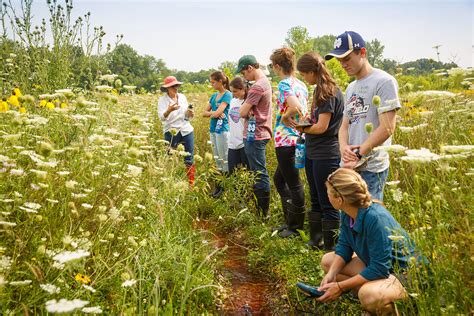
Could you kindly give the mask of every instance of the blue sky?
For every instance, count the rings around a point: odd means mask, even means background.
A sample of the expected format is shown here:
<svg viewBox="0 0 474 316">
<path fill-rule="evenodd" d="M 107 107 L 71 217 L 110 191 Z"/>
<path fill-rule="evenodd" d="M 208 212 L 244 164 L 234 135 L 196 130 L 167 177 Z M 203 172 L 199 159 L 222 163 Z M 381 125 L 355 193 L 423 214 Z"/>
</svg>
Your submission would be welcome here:
<svg viewBox="0 0 474 316">
<path fill-rule="evenodd" d="M 384 56 L 401 62 L 405 62 L 424 57 L 437 58 L 433 45 L 440 45 L 440 59 L 444 62 L 454 60 L 464 67 L 473 67 L 473 32 L 474 26 L 472 1 L 418 1 L 414 0 L 384 1 L 337 1 L 302 0 L 290 1 L 235 1 L 225 0 L 207 1 L 187 0 L 162 1 L 75 0 L 73 9 L 74 17 L 90 11 L 93 25 L 102 25 L 107 33 L 106 40 L 113 43 L 116 34 L 124 34 L 123 42 L 131 45 L 141 54 L 147 54 L 163 59 L 170 68 L 192 71 L 214 67 L 227 60 L 236 61 L 242 54 L 254 54 L 261 63 L 267 63 L 272 50 L 282 46 L 289 28 L 299 25 L 306 27 L 312 37 L 329 34 L 337 35 L 347 30 L 357 31 L 367 40 L 378 38 L 385 47 Z M 48 12 L 44 0 L 35 0 L 33 12 L 36 19 L 47 16 Z"/>
</svg>

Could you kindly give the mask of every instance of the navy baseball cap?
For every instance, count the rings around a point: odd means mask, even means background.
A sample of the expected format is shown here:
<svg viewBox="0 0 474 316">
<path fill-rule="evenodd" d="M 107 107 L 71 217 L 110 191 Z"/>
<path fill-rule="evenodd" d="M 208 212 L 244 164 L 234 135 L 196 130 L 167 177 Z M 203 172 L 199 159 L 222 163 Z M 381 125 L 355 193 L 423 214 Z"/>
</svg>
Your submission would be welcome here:
<svg viewBox="0 0 474 316">
<path fill-rule="evenodd" d="M 328 60 L 332 59 L 334 57 L 339 58 L 343 58 L 350 54 L 354 49 L 360 49 L 365 47 L 365 42 L 361 36 L 361 35 L 355 32 L 351 31 L 347 31 L 337 37 L 334 43 L 334 48 L 332 51 L 325 55 L 325 59 Z"/>
</svg>

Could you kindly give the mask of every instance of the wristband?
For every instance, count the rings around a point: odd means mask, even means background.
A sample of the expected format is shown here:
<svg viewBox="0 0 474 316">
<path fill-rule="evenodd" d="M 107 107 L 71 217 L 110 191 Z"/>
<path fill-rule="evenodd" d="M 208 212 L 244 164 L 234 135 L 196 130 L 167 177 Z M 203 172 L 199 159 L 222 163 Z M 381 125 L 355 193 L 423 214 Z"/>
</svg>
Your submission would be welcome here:
<svg viewBox="0 0 474 316">
<path fill-rule="evenodd" d="M 353 152 L 358 158 L 359 160 L 363 158 L 363 157 L 360 153 L 360 152 L 359 148 L 356 148 Z"/>
<path fill-rule="evenodd" d="M 340 286 L 338 282 L 336 280 L 336 283 L 338 287 L 341 292 L 344 292 L 342 288 Z"/>
</svg>

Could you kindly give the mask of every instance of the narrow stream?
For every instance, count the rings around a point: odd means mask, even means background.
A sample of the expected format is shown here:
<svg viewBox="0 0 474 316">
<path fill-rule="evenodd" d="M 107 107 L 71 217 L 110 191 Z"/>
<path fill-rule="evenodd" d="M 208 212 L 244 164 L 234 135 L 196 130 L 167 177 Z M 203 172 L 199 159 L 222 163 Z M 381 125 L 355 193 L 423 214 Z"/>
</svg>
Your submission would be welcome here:
<svg viewBox="0 0 474 316">
<path fill-rule="evenodd" d="M 224 257 L 223 269 L 222 273 L 229 283 L 229 289 L 227 289 L 228 296 L 223 303 L 222 312 L 223 315 L 272 315 L 271 309 L 269 304 L 273 287 L 272 284 L 261 275 L 249 271 L 247 260 L 247 249 L 236 243 L 228 237 L 219 235 L 213 232 L 208 222 L 200 221 L 196 226 L 200 230 L 209 234 L 209 240 L 214 243 L 214 247 L 221 249 L 228 246 L 225 252 Z"/>
</svg>

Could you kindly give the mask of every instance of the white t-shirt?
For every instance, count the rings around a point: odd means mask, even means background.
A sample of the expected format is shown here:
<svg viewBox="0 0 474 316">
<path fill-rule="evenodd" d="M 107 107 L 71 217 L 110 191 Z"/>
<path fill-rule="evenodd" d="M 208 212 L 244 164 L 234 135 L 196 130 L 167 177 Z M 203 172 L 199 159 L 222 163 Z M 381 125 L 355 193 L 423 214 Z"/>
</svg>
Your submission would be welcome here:
<svg viewBox="0 0 474 316">
<path fill-rule="evenodd" d="M 170 103 L 176 102 L 170 98 L 167 93 L 159 98 L 158 103 L 158 114 L 160 119 L 163 123 L 163 132 L 165 133 L 173 128 L 181 132 L 181 136 L 185 136 L 193 132 L 193 128 L 189 121 L 185 119 L 185 114 L 188 109 L 188 103 L 186 97 L 182 94 L 178 92 L 178 104 L 180 108 L 170 113 L 166 119 L 164 115 Z"/>
<path fill-rule="evenodd" d="M 244 125 L 244 119 L 239 116 L 240 109 L 244 101 L 236 98 L 233 98 L 230 103 L 228 115 L 229 119 L 229 125 L 230 127 L 228 149 L 239 149 L 244 147 L 243 139 Z"/>
<path fill-rule="evenodd" d="M 356 80 L 349 84 L 346 90 L 346 100 L 344 114 L 349 120 L 349 134 L 348 145 L 361 145 L 369 136 L 365 129 L 365 124 L 372 123 L 374 131 L 380 124 L 379 119 L 379 115 L 386 112 L 400 109 L 401 105 L 398 96 L 398 84 L 395 78 L 384 71 L 374 68 L 371 74 L 360 80 Z M 359 170 L 378 173 L 386 170 L 389 166 L 389 156 L 387 151 L 383 150 L 379 150 L 369 156 L 367 166 Z M 371 103 L 375 95 L 379 96 L 381 100 L 379 107 Z M 386 146 L 391 144 L 391 136 L 382 145 Z"/>
</svg>

